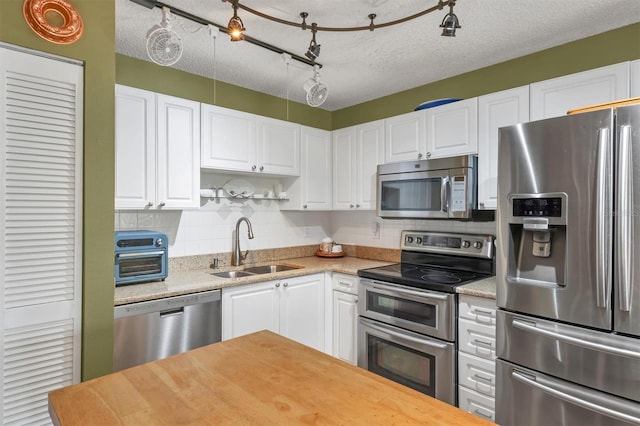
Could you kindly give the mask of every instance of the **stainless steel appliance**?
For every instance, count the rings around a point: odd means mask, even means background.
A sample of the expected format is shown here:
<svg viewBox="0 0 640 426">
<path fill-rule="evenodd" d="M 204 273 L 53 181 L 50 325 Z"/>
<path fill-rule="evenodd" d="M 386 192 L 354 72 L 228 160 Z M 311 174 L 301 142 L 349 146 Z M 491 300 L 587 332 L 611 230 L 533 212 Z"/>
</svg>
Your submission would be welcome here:
<svg viewBox="0 0 640 426">
<path fill-rule="evenodd" d="M 382 164 L 377 167 L 377 215 L 384 218 L 421 218 L 444 219 L 471 219 L 473 210 L 477 208 L 477 156 L 459 156 L 439 159 Z"/>
<path fill-rule="evenodd" d="M 155 280 L 164 280 L 168 274 L 168 239 L 166 234 L 155 231 L 138 230 L 134 231 L 115 231 L 115 252 L 114 273 L 116 286 Z"/>
<path fill-rule="evenodd" d="M 419 231 L 403 231 L 401 235 L 401 263 L 357 271 L 360 277 L 358 301 L 359 322 L 358 327 L 358 365 L 378 374 L 451 404 L 456 405 L 456 356 L 457 300 L 455 290 L 457 286 L 488 277 L 494 273 L 494 261 L 493 236 Z"/>
<path fill-rule="evenodd" d="M 575 425 L 579 424 L 604 425 L 640 424 L 640 281 L 640 260 L 640 217 L 637 213 L 640 200 L 640 105 L 608 109 L 501 128 L 499 134 L 499 180 L 497 266 L 497 304 L 500 309 L 497 318 L 497 372 L 496 421 L 503 425 Z"/>
<path fill-rule="evenodd" d="M 221 341 L 221 289 L 195 294 L 117 306 L 114 310 L 114 372 L 119 370 L 166 357 L 209 344 Z"/>
</svg>

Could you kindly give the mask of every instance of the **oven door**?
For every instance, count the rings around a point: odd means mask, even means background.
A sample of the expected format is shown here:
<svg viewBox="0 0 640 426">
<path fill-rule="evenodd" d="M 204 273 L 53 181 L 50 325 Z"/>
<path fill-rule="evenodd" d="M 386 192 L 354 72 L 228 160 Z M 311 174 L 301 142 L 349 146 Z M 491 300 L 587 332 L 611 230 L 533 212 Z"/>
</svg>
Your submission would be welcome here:
<svg viewBox="0 0 640 426">
<path fill-rule="evenodd" d="M 449 170 L 437 170 L 405 173 L 379 174 L 377 178 L 377 197 L 378 201 L 377 212 L 378 216 L 390 218 L 438 218 L 443 219 L 450 218 L 449 205 L 450 191 Z"/>
<path fill-rule="evenodd" d="M 455 294 L 443 293 L 413 288 L 384 282 L 360 278 L 358 305 L 359 315 L 448 341 L 454 341 L 456 333 L 456 317 Z"/>
<path fill-rule="evenodd" d="M 379 322 L 360 317 L 358 325 L 358 366 L 379 375 L 455 406 L 455 347 L 453 343 L 441 341 Z"/>
<path fill-rule="evenodd" d="M 138 251 L 132 251 L 117 253 L 115 255 L 115 281 L 116 285 L 126 284 L 154 280 L 165 279 L 168 273 L 167 269 L 168 263 L 167 254 L 167 250 L 142 250 Z"/>
</svg>

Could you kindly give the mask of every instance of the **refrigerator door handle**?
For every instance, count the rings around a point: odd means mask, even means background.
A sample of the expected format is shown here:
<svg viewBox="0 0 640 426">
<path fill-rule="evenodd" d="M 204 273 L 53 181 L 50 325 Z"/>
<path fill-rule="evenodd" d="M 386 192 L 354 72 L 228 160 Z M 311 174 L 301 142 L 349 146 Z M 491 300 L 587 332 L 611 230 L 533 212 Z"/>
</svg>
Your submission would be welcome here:
<svg viewBox="0 0 640 426">
<path fill-rule="evenodd" d="M 612 190 L 610 179 L 610 132 L 608 128 L 599 129 L 598 136 L 597 170 L 596 181 L 596 282 L 596 306 L 602 308 L 607 308 L 607 294 L 610 287 L 609 261 L 610 257 L 609 244 L 603 243 L 607 241 L 610 237 L 608 230 L 611 221 L 609 218 L 610 210 L 609 195 Z"/>
<path fill-rule="evenodd" d="M 616 272 L 618 279 L 619 300 L 620 310 L 629 312 L 631 305 L 631 288 L 633 281 L 632 261 L 633 257 L 633 245 L 631 239 L 633 232 L 633 216 L 634 211 L 633 200 L 633 168 L 631 164 L 632 155 L 631 132 L 631 126 L 621 126 L 618 161 L 618 170 L 616 218 L 616 234 L 615 238 L 617 255 Z"/>
<path fill-rule="evenodd" d="M 640 423 L 640 417 L 619 411 L 615 409 L 605 405 L 608 401 L 603 398 L 601 402 L 598 394 L 593 394 L 593 400 L 588 400 L 584 397 L 585 392 L 580 390 L 577 386 L 567 383 L 558 382 L 538 376 L 532 379 L 530 374 L 523 373 L 514 368 L 512 372 L 512 377 L 517 380 L 530 386 L 553 396 L 557 398 L 605 416 L 627 422 L 636 423 Z M 575 392 L 569 393 L 575 388 Z M 592 396 L 588 394 L 585 396 Z"/>
<path fill-rule="evenodd" d="M 535 322 L 536 321 L 530 320 L 525 321 L 518 319 L 513 319 L 512 324 L 515 327 L 529 332 L 533 334 L 537 334 L 570 344 L 576 345 L 587 349 L 619 356 L 640 360 L 640 352 L 629 350 L 611 345 L 597 343 L 584 339 L 560 333 Z"/>
</svg>

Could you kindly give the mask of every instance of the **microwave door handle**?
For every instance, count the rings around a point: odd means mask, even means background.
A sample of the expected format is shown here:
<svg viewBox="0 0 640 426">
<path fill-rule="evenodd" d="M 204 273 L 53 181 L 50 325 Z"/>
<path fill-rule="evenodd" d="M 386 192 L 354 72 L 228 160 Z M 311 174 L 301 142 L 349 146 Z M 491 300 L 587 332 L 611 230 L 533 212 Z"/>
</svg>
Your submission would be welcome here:
<svg viewBox="0 0 640 426">
<path fill-rule="evenodd" d="M 511 375 L 513 379 L 517 380 L 539 390 L 569 403 L 610 418 L 614 418 L 626 422 L 636 423 L 640 422 L 640 418 L 630 414 L 621 412 L 613 408 L 613 406 L 606 406 L 599 402 L 599 396 L 594 392 L 583 396 L 578 386 L 569 383 L 565 383 L 555 380 L 550 380 L 543 377 L 526 372 L 520 371 L 514 368 Z"/>
<path fill-rule="evenodd" d="M 615 238 L 617 255 L 616 270 L 619 286 L 619 300 L 620 310 L 628 312 L 631 307 L 631 288 L 633 281 L 633 270 L 632 266 L 633 252 L 633 243 L 630 237 L 633 235 L 633 169 L 631 164 L 632 150 L 630 126 L 620 126 L 620 140 L 618 160 L 619 167 L 618 172 L 616 217 L 616 234 Z"/>
<path fill-rule="evenodd" d="M 442 211 L 444 212 L 448 212 L 449 206 L 449 177 L 444 177 L 443 179 L 442 177 L 441 192 L 441 199 Z"/>
<path fill-rule="evenodd" d="M 120 253 L 116 254 L 117 259 L 118 258 L 126 258 L 149 257 L 153 256 L 164 255 L 166 251 L 159 250 L 157 251 L 138 252 L 134 253 Z"/>
<path fill-rule="evenodd" d="M 609 230 L 611 222 L 608 215 L 611 207 L 609 195 L 612 190 L 610 183 L 610 161 L 609 136 L 610 132 L 608 128 L 603 128 L 598 131 L 598 144 L 596 178 L 596 233 L 595 237 L 596 255 L 596 306 L 602 308 L 607 308 L 607 296 L 609 285 L 610 274 L 609 267 L 609 244 L 605 243 L 609 240 L 610 235 Z"/>
</svg>

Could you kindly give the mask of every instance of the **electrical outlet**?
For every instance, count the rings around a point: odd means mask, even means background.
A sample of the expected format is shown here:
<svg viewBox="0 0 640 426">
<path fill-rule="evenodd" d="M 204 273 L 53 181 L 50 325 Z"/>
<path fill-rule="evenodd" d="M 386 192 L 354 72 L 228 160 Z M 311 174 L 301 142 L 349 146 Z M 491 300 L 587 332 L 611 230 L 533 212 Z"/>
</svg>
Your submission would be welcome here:
<svg viewBox="0 0 640 426">
<path fill-rule="evenodd" d="M 380 239 L 380 224 L 377 220 L 372 223 L 372 227 L 373 239 Z"/>
</svg>

